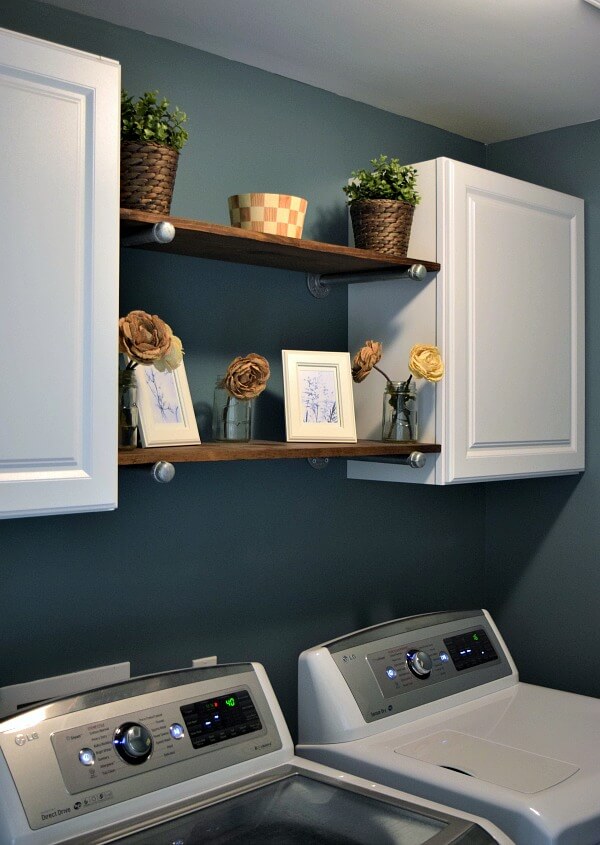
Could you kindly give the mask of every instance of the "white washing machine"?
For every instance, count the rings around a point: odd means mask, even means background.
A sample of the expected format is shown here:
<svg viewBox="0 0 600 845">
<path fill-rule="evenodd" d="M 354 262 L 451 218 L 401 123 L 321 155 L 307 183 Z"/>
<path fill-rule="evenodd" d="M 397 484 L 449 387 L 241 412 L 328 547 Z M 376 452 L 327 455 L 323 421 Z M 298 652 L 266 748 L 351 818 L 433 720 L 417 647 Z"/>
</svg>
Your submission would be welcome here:
<svg viewBox="0 0 600 845">
<path fill-rule="evenodd" d="M 245 663 L 175 671 L 133 679 L 38 704 L 0 721 L 0 845 L 98 845 L 115 842 L 131 845 L 288 845 L 314 843 L 361 845 L 485 845 L 493 842 L 510 845 L 512 841 L 489 822 L 296 757 L 291 738 L 264 669 L 258 664 Z"/>
<path fill-rule="evenodd" d="M 491 819 L 520 845 L 598 845 L 600 841 L 600 700 L 518 682 L 518 672 L 496 627 L 486 610 L 435 613 L 405 618 L 367 628 L 302 652 L 299 662 L 299 744 L 295 751 L 301 756 Z M 557 669 L 569 655 L 556 654 Z"/>
</svg>

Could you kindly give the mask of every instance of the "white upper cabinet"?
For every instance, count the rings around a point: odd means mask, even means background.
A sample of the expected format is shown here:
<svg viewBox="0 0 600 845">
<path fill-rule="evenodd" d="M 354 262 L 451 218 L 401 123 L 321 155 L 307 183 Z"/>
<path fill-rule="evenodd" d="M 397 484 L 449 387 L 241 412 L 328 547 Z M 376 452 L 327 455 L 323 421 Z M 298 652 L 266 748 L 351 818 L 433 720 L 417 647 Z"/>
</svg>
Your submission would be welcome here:
<svg viewBox="0 0 600 845">
<path fill-rule="evenodd" d="M 0 29 L 0 273 L 0 331 L 3 347 L 0 442 L 0 516 L 11 517 L 112 509 L 117 505 L 117 442 L 116 419 L 117 374 L 120 67 L 119 63 Z"/>
<path fill-rule="evenodd" d="M 368 479 L 444 484 L 582 472 L 584 468 L 584 225 L 583 200 L 445 158 L 416 164 L 423 201 L 416 209 L 408 255 L 441 262 L 438 276 L 421 283 L 398 281 L 353 285 L 349 289 L 349 347 L 353 352 L 367 339 L 382 340 L 385 351 L 380 365 L 393 380 L 407 378 L 408 352 L 414 343 L 437 343 L 446 364 L 446 377 L 436 385 L 419 382 L 419 439 L 441 443 L 441 455 L 427 457 L 427 466 L 420 470 L 383 463 L 349 462 L 348 477 Z M 358 437 L 379 438 L 384 379 L 375 372 L 355 388 Z"/>
</svg>

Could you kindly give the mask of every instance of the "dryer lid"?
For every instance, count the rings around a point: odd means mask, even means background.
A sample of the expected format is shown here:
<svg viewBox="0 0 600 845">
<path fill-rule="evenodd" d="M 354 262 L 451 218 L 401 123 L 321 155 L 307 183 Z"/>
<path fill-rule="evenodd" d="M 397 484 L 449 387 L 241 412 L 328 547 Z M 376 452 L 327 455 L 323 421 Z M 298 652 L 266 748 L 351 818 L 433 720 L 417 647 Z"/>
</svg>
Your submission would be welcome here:
<svg viewBox="0 0 600 845">
<path fill-rule="evenodd" d="M 493 784 L 524 793 L 536 793 L 560 783 L 579 771 L 578 767 L 570 763 L 497 743 L 461 732 L 444 730 L 394 749 L 395 753 L 410 757 L 459 772 Z"/>
</svg>

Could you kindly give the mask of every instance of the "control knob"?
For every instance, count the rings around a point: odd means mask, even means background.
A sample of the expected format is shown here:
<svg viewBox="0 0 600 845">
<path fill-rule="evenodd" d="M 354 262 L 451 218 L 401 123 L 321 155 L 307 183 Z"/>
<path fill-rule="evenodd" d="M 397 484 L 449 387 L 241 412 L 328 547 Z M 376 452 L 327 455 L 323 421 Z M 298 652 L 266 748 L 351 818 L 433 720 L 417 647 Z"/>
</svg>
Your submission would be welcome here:
<svg viewBox="0 0 600 845">
<path fill-rule="evenodd" d="M 143 763 L 150 757 L 153 747 L 152 733 L 142 724 L 131 722 L 127 722 L 116 728 L 113 739 L 113 744 L 117 752 L 126 763 L 133 765 L 137 765 Z"/>
<path fill-rule="evenodd" d="M 406 660 L 409 669 L 418 679 L 426 679 L 431 673 L 433 665 L 431 658 L 426 652 L 414 649 L 407 651 Z"/>
</svg>

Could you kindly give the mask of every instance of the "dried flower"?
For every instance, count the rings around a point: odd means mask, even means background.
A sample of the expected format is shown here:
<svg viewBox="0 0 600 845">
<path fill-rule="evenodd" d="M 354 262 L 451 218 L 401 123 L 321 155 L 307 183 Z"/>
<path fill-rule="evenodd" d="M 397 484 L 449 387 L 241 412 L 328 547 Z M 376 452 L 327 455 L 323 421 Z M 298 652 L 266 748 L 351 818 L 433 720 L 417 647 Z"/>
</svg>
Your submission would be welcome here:
<svg viewBox="0 0 600 845">
<path fill-rule="evenodd" d="M 173 335 L 171 327 L 156 315 L 151 315 L 141 310 L 134 310 L 119 320 L 119 351 L 127 355 L 130 360 L 127 365 L 127 369 L 132 369 L 139 364 L 146 366 L 154 365 L 158 369 L 162 371 L 175 369 L 182 361 L 183 351 L 180 339 Z"/>
<path fill-rule="evenodd" d="M 411 373 L 405 383 L 407 388 L 413 375 L 417 378 L 424 378 L 429 381 L 434 382 L 440 381 L 444 374 L 444 365 L 439 350 L 436 346 L 417 344 L 411 348 L 408 365 Z M 390 384 L 392 381 L 386 373 L 377 366 L 382 356 L 382 344 L 376 341 L 368 340 L 355 356 L 352 363 L 352 377 L 355 382 L 362 382 L 373 368 L 382 374 Z"/>
<path fill-rule="evenodd" d="M 413 411 L 412 406 L 416 397 L 414 390 L 408 390 L 413 376 L 435 382 L 440 381 L 444 374 L 444 365 L 438 348 L 430 345 L 415 344 L 410 351 L 408 366 L 411 373 L 406 381 L 394 383 L 384 371 L 377 366 L 382 356 L 382 344 L 368 339 L 353 359 L 352 370 L 353 380 L 357 382 L 364 380 L 371 370 L 375 369 L 383 375 L 387 382 L 386 394 L 390 394 L 387 400 L 392 409 L 388 427 L 385 414 L 382 440 L 404 440 L 411 443 L 417 435 L 412 416 Z M 405 431 L 408 436 L 403 436 Z"/>
<path fill-rule="evenodd" d="M 382 353 L 382 344 L 376 341 L 371 340 L 367 340 L 364 345 L 354 357 L 352 363 L 352 377 L 355 382 L 359 383 L 364 380 L 376 364 L 380 361 Z"/>
<path fill-rule="evenodd" d="M 421 344 L 417 344 L 411 349 L 408 366 L 412 374 L 417 378 L 424 378 L 431 382 L 437 382 L 441 380 L 444 374 L 444 366 L 439 349 L 435 346 Z"/>
<path fill-rule="evenodd" d="M 181 340 L 173 334 L 171 342 L 171 347 L 165 356 L 154 363 L 157 370 L 164 372 L 165 370 L 172 371 L 178 367 L 182 361 L 184 352 Z"/>
<path fill-rule="evenodd" d="M 223 380 L 222 385 L 230 395 L 238 399 L 253 399 L 263 392 L 270 375 L 270 368 L 266 359 L 262 356 L 255 353 L 251 353 L 244 357 L 237 356 L 230 364 Z"/>
</svg>

